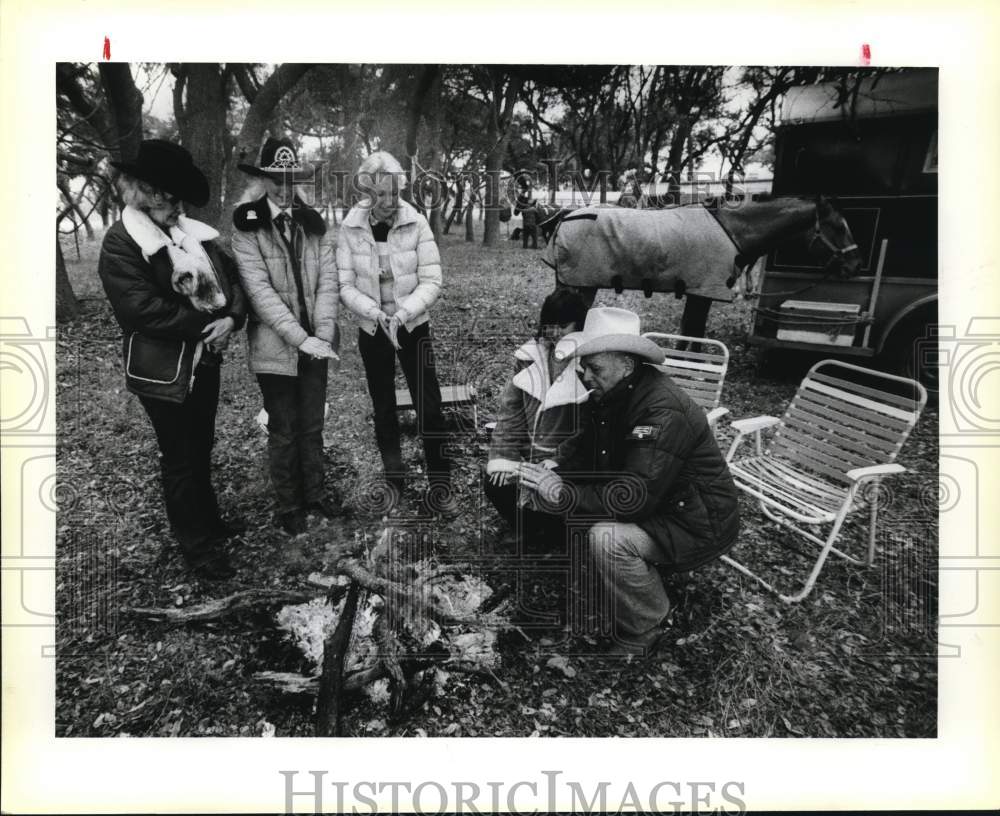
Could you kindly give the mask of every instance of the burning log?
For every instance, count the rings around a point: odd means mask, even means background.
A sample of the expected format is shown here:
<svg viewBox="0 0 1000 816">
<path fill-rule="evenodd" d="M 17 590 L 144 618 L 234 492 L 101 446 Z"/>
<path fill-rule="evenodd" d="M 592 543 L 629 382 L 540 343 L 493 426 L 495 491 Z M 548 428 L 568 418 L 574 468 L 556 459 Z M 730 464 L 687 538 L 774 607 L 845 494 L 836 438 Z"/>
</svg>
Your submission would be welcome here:
<svg viewBox="0 0 1000 816">
<path fill-rule="evenodd" d="M 340 698 L 343 685 L 343 669 L 358 606 L 359 586 L 353 583 L 347 593 L 342 613 L 334 632 L 325 642 L 321 676 L 317 698 L 316 736 L 342 736 Z"/>
</svg>

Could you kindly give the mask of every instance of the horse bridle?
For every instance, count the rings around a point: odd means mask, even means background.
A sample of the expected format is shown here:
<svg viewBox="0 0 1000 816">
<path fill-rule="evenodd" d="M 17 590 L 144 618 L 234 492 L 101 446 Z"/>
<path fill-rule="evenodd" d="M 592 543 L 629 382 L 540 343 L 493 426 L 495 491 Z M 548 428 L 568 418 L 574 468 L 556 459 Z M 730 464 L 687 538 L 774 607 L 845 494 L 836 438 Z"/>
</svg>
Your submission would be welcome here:
<svg viewBox="0 0 1000 816">
<path fill-rule="evenodd" d="M 829 266 L 834 261 L 841 261 L 847 253 L 853 250 L 858 250 L 858 243 L 853 243 L 843 247 L 837 247 L 822 232 L 819 216 L 817 215 L 815 223 L 815 227 L 813 235 L 809 245 L 810 250 L 818 238 L 831 252 L 831 256 L 826 261 L 825 266 Z"/>
</svg>

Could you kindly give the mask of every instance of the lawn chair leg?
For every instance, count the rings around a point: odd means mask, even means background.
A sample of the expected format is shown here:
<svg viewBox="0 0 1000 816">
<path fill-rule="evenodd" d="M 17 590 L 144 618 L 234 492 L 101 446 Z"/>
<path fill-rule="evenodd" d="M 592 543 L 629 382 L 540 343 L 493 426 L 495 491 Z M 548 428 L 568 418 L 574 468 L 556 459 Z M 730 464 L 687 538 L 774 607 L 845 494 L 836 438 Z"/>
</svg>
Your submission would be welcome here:
<svg viewBox="0 0 1000 816">
<path fill-rule="evenodd" d="M 801 527 L 792 523 L 775 511 L 762 501 L 759 505 L 762 512 L 769 519 L 803 537 L 821 550 L 827 547 L 828 539 L 822 539 Z M 867 558 L 859 558 L 851 555 L 835 547 L 830 546 L 829 552 L 848 562 L 861 566 L 867 566 Z M 846 509 L 843 518 L 840 523 L 846 518 Z"/>
<path fill-rule="evenodd" d="M 761 577 L 739 562 L 727 555 L 722 555 L 719 559 L 726 563 L 744 575 L 752 579 L 777 596 L 784 602 L 788 604 L 797 603 L 807 596 L 811 590 L 811 586 L 807 586 L 806 590 L 794 595 L 788 595 L 783 593 L 776 587 Z"/>
<path fill-rule="evenodd" d="M 879 496 L 879 490 L 880 480 L 874 479 L 872 485 L 870 504 L 869 539 L 868 553 L 865 565 L 869 567 L 873 565 L 875 557 L 875 553 Z"/>
<path fill-rule="evenodd" d="M 784 594 L 774 586 L 729 556 L 720 556 L 721 560 L 753 579 L 778 596 L 784 602 L 790 604 L 799 602 L 810 594 L 823 567 L 831 551 L 855 563 L 862 563 L 861 559 L 855 559 L 835 549 L 833 545 L 845 520 L 853 498 L 853 490 L 851 495 L 846 499 L 834 522 L 825 542 L 775 515 L 761 502 L 761 508 L 769 518 L 821 545 L 821 550 L 801 591 L 793 595 Z"/>
</svg>

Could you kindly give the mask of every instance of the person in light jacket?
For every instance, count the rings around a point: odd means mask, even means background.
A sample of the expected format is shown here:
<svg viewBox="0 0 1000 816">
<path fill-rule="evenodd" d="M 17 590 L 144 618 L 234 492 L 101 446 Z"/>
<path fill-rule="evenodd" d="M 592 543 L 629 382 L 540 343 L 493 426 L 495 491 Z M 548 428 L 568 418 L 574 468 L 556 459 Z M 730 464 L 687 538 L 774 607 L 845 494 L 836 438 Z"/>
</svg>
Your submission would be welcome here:
<svg viewBox="0 0 1000 816">
<path fill-rule="evenodd" d="M 556 547 L 560 542 L 552 539 L 561 535 L 562 525 L 553 523 L 552 515 L 538 511 L 532 492 L 520 488 L 517 481 L 518 470 L 523 462 L 553 464 L 558 446 L 583 429 L 587 409 L 588 391 L 576 373 L 575 366 L 554 358 L 555 347 L 562 337 L 583 328 L 587 307 L 580 295 L 568 288 L 560 288 L 549 295 L 543 303 L 536 336 L 514 351 L 517 370 L 504 389 L 497 424 L 493 434 L 486 469 L 487 478 L 486 492 L 498 512 L 510 527 L 513 537 L 542 546 Z"/>
<path fill-rule="evenodd" d="M 425 453 L 429 485 L 426 501 L 432 511 L 451 517 L 459 512 L 451 492 L 451 463 L 444 450 L 447 439 L 441 408 L 441 394 L 436 372 L 428 312 L 438 298 L 443 283 L 439 251 L 426 218 L 399 196 L 405 181 L 405 173 L 396 158 L 383 151 L 372 154 L 361 163 L 355 178 L 363 199 L 349 211 L 342 223 L 336 255 L 342 302 L 354 315 L 359 325 L 358 342 L 374 411 L 375 434 L 389 491 L 389 509 L 400 501 L 407 473 L 402 460 L 395 394 L 395 363 L 398 359 L 414 402 Z"/>
<path fill-rule="evenodd" d="M 246 530 L 242 522 L 221 517 L 211 479 L 211 460 L 220 385 L 221 358 L 232 334 L 245 324 L 245 302 L 233 261 L 216 243 L 219 233 L 211 226 L 185 216 L 182 201 L 201 206 L 209 202 L 209 182 L 185 148 L 164 140 L 143 140 L 135 159 L 111 162 L 120 172 L 117 182 L 125 205 L 120 219 L 104 235 L 97 271 L 122 332 L 126 388 L 138 397 L 153 426 L 159 447 L 162 485 L 168 522 L 189 568 L 200 577 L 216 580 L 234 575 L 224 548 L 225 540 Z"/>
<path fill-rule="evenodd" d="M 270 475 L 277 503 L 276 524 L 293 536 L 305 531 L 307 514 L 334 517 L 343 511 L 335 495 L 325 493 L 322 435 L 330 359 L 338 360 L 339 334 L 337 322 L 339 291 L 334 255 L 334 242 L 322 217 L 294 192 L 294 183 L 311 177 L 309 170 L 300 166 L 290 141 L 268 138 L 262 149 L 258 166 L 243 164 L 237 166 L 257 181 L 249 193 L 254 199 L 235 208 L 232 246 L 250 305 L 248 328 L 249 365 L 258 380 L 268 418 L 268 450 Z"/>
</svg>

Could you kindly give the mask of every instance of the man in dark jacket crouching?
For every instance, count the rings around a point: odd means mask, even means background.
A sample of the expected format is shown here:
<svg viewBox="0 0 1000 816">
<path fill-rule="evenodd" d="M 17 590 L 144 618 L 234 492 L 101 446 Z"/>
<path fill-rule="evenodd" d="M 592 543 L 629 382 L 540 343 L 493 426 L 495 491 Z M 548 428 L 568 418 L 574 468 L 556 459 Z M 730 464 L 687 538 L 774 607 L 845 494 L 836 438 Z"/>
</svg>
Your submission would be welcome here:
<svg viewBox="0 0 1000 816">
<path fill-rule="evenodd" d="M 658 367 L 665 355 L 656 344 L 640 335 L 638 315 L 621 308 L 597 308 L 589 310 L 583 331 L 567 335 L 557 346 L 556 357 L 579 358 L 584 382 L 591 391 L 592 417 L 580 435 L 561 445 L 553 460 L 540 465 L 522 465 L 522 483 L 536 491 L 540 500 L 571 520 L 586 518 L 588 560 L 598 591 L 597 609 L 609 609 L 613 619 L 602 621 L 613 640 L 609 653 L 642 653 L 656 643 L 670 604 L 658 570 L 681 572 L 703 565 L 724 553 L 734 544 L 739 530 L 738 492 L 703 411 Z"/>
</svg>

